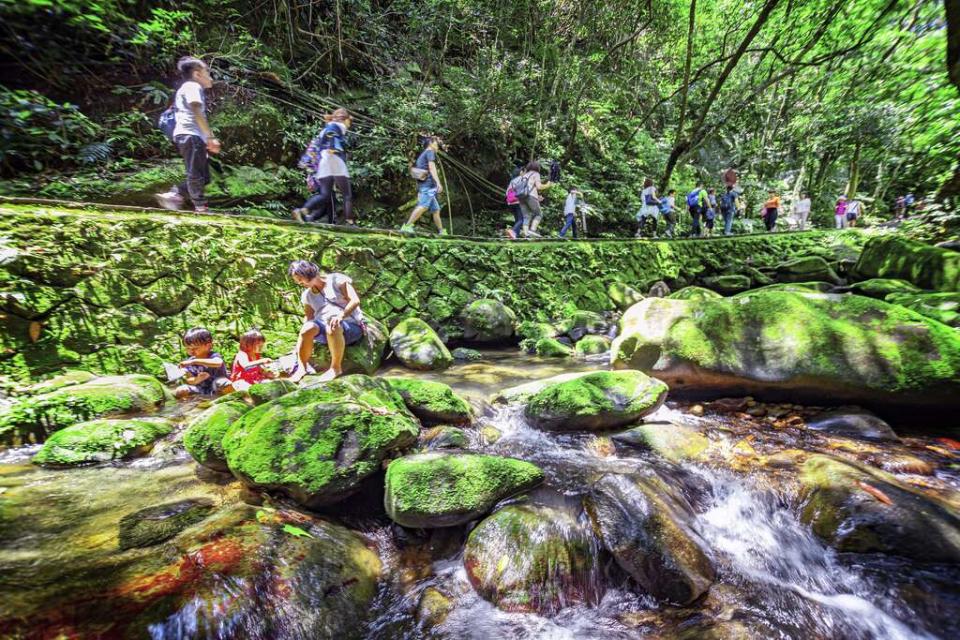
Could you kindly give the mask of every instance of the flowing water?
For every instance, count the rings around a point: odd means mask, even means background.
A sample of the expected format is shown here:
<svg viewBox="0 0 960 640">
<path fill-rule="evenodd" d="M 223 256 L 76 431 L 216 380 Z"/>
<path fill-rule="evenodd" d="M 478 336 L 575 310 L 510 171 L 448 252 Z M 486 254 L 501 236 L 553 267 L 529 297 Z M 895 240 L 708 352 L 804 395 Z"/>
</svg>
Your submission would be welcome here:
<svg viewBox="0 0 960 640">
<path fill-rule="evenodd" d="M 824 544 L 800 520 L 795 468 L 767 468 L 756 461 L 786 448 L 837 452 L 872 463 L 907 454 L 929 461 L 937 468 L 932 475 L 898 475 L 900 479 L 955 503 L 960 484 L 957 464 L 932 436 L 915 436 L 896 444 L 858 445 L 770 422 L 740 420 L 708 411 L 702 417 L 687 404 L 669 403 L 648 419 L 695 426 L 707 435 L 719 456 L 708 463 L 670 463 L 651 453 L 616 444 L 601 434 L 549 434 L 528 426 L 518 405 L 486 405 L 481 399 L 501 388 L 573 370 L 602 368 L 596 361 L 574 365 L 494 352 L 478 363 L 457 365 L 442 373 L 416 375 L 447 382 L 474 400 L 485 415 L 470 433 L 471 449 L 529 460 L 545 470 L 546 486 L 509 503 L 532 505 L 558 515 L 560 538 L 594 535 L 581 501 L 600 476 L 654 475 L 681 491 L 693 510 L 692 525 L 717 569 L 717 579 L 707 595 L 687 607 L 670 606 L 646 594 L 593 539 L 595 562 L 580 579 L 585 597 L 544 614 L 500 610 L 475 592 L 463 564 L 463 544 L 468 528 L 405 533 L 383 516 L 355 506 L 339 520 L 362 534 L 384 565 L 378 592 L 361 636 L 380 640 L 432 638 L 580 639 L 663 638 L 919 639 L 960 637 L 960 570 L 956 567 L 915 563 L 885 554 L 840 554 Z M 177 433 L 157 445 L 148 457 L 127 462 L 61 470 L 39 468 L 28 462 L 37 446 L 0 451 L 0 637 L 281 638 L 313 637 L 309 620 L 330 596 L 325 590 L 311 600 L 309 567 L 295 582 L 298 598 L 280 584 L 297 565 L 299 556 L 285 551 L 293 538 L 274 539 L 256 548 L 261 575 L 244 577 L 216 570 L 225 553 L 224 540 L 211 539 L 206 545 L 222 544 L 188 568 L 167 545 L 119 551 L 117 532 L 120 517 L 145 507 L 185 499 L 210 501 L 221 519 L 242 508 L 239 483 L 201 470 L 184 452 Z M 449 614 L 428 624 L 417 612 L 422 596 L 434 588 L 452 598 Z M 135 606 L 159 587 L 180 594 L 166 609 Z M 181 404 L 178 419 L 186 421 L 198 408 Z M 494 443 L 485 435 L 492 427 L 501 434 Z M 305 518 L 288 505 L 286 517 Z M 395 369 L 389 375 L 414 375 Z"/>
</svg>

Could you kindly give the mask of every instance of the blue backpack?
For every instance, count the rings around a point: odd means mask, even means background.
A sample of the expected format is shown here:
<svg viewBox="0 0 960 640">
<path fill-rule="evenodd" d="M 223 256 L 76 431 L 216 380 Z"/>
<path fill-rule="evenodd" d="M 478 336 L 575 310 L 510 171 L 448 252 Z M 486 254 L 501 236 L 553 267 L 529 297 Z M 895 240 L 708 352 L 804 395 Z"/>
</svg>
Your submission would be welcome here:
<svg viewBox="0 0 960 640">
<path fill-rule="evenodd" d="M 163 111 L 158 118 L 157 127 L 169 140 L 174 141 L 174 132 L 176 125 L 176 106 L 171 106 Z"/>
<path fill-rule="evenodd" d="M 699 203 L 699 196 L 701 189 L 696 189 L 690 192 L 686 197 L 686 201 L 688 206 L 697 206 Z"/>
</svg>

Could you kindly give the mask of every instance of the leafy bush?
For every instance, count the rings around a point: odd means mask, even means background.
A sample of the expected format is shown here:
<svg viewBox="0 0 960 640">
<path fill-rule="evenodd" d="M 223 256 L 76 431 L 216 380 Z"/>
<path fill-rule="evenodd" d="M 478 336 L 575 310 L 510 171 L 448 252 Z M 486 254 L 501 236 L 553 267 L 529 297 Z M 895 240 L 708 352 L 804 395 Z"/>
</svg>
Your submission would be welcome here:
<svg viewBox="0 0 960 640">
<path fill-rule="evenodd" d="M 82 163 L 97 159 L 104 151 L 89 147 L 101 133 L 101 127 L 85 116 L 75 105 L 55 102 L 35 91 L 27 90 L 11 90 L 0 86 L 0 165 L 4 173 L 25 169 L 41 170 L 48 166 L 65 163 Z"/>
</svg>

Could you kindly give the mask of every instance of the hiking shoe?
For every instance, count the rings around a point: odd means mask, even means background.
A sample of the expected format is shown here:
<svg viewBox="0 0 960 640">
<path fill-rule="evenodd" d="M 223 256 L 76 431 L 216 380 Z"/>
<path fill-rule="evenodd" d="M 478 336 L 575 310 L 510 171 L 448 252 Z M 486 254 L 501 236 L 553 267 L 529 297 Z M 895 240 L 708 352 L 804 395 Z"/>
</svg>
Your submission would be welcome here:
<svg viewBox="0 0 960 640">
<path fill-rule="evenodd" d="M 209 213 L 209 209 L 207 205 L 202 205 L 200 206 L 196 206 L 194 210 L 197 213 L 205 214 Z"/>
<path fill-rule="evenodd" d="M 507 237 L 513 240 L 517 239 L 517 234 L 513 231 L 512 227 L 511 229 L 507 229 L 506 232 Z"/>
<path fill-rule="evenodd" d="M 302 208 L 296 208 L 291 211 L 291 215 L 294 220 L 301 223 L 305 222 L 305 216 L 309 214 L 309 210 Z"/>
<path fill-rule="evenodd" d="M 414 226 L 410 224 L 405 224 L 400 227 L 399 232 L 401 233 L 413 235 L 416 232 Z"/>
<path fill-rule="evenodd" d="M 183 206 L 184 199 L 177 191 L 170 191 L 165 193 L 155 194 L 155 197 L 160 207 L 170 210 L 178 210 Z"/>
<path fill-rule="evenodd" d="M 447 236 L 449 235 L 446 229 L 439 229 L 437 233 L 438 236 Z"/>
</svg>

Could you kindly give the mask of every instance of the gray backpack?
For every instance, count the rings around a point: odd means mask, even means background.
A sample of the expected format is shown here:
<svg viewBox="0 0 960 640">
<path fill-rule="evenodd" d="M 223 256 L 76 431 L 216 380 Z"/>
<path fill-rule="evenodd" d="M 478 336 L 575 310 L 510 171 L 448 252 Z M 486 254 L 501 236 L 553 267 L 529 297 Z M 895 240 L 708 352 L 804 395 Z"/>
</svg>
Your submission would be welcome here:
<svg viewBox="0 0 960 640">
<path fill-rule="evenodd" d="M 522 174 L 512 180 L 509 186 L 511 187 L 518 198 L 525 198 L 530 196 L 532 190 L 530 185 L 529 178 L 526 174 Z"/>
</svg>

